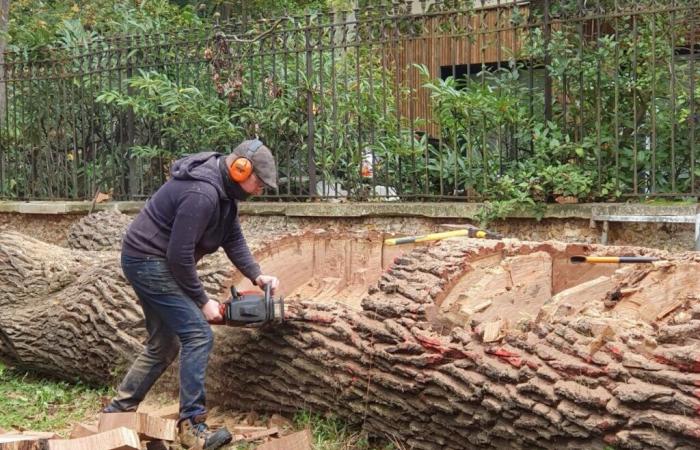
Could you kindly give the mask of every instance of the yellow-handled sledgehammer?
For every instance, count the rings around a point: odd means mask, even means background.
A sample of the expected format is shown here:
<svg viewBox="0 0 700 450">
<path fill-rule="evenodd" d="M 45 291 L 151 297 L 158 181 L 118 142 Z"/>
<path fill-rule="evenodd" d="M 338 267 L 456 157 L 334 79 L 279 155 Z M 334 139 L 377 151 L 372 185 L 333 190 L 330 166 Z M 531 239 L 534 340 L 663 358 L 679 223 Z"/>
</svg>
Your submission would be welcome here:
<svg viewBox="0 0 700 450">
<path fill-rule="evenodd" d="M 661 260 L 656 257 L 634 256 L 572 256 L 569 262 L 576 264 L 580 263 L 601 264 L 612 264 L 635 263 L 650 263 Z"/>
<path fill-rule="evenodd" d="M 417 243 L 429 241 L 438 240 L 454 237 L 464 237 L 488 239 L 502 239 L 502 235 L 485 230 L 473 228 L 450 231 L 423 235 L 398 238 L 391 238 L 384 241 L 384 245 L 396 245 L 412 243 Z"/>
</svg>

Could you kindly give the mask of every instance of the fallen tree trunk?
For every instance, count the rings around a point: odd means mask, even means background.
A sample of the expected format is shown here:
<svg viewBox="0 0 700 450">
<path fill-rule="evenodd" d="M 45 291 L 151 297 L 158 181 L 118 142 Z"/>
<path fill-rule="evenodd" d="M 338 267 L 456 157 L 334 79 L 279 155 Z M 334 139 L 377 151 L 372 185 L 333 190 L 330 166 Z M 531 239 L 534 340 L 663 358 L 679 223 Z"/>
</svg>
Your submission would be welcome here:
<svg viewBox="0 0 700 450">
<path fill-rule="evenodd" d="M 631 267 L 608 276 L 579 281 L 583 287 L 562 285 L 543 298 L 525 288 L 536 285 L 531 271 L 518 266 L 523 260 L 504 258 L 520 254 L 540 263 L 550 254 L 553 261 L 570 251 L 595 250 L 583 247 L 558 249 L 551 244 L 481 243 L 458 241 L 422 248 L 400 258 L 367 293 L 359 310 L 328 302 L 302 301 L 288 305 L 289 322 L 279 327 L 253 331 L 217 327 L 217 340 L 209 371 L 209 397 L 226 406 L 275 412 L 305 409 L 333 413 L 376 434 L 393 436 L 416 449 L 502 448 L 632 448 L 691 449 L 700 445 L 698 387 L 700 383 L 699 312 L 697 275 L 700 264 L 696 256 L 687 255 L 662 264 Z M 111 363 L 91 350 L 93 346 L 112 356 L 133 357 L 141 332 L 134 325 L 140 321 L 131 289 L 124 283 L 116 263 L 105 260 L 97 264 L 82 253 L 63 253 L 79 263 L 82 273 L 61 290 L 7 315 L 12 303 L 1 304 L 0 328 L 3 332 L 2 356 L 24 365 L 56 371 L 58 375 L 104 380 Z M 471 309 L 470 298 L 454 300 L 450 297 L 480 262 L 493 261 L 484 273 L 528 282 L 507 284 L 483 294 L 493 305 L 514 300 L 505 294 L 516 291 L 525 308 L 542 310 L 540 315 L 525 322 L 499 318 L 505 326 L 493 333 L 492 342 L 484 342 L 490 312 Z M 42 272 L 28 261 L 26 267 L 15 263 L 0 269 L 0 286 L 17 278 L 12 271 Z M 0 241 L 0 257 L 24 248 L 27 238 L 3 235 Z M 76 304 L 85 309 L 69 326 L 63 323 Z M 72 364 L 85 354 L 96 363 Z M 549 270 L 555 275 L 563 267 L 552 262 Z M 465 310 L 472 314 L 460 325 Z M 55 256 L 51 267 L 61 266 Z M 64 260 L 69 274 L 74 267 Z"/>
<path fill-rule="evenodd" d="M 128 368 L 134 356 L 142 351 L 146 323 L 135 295 L 121 271 L 118 253 L 71 250 L 42 242 L 15 232 L 3 232 L 0 236 L 0 358 L 19 366 L 67 379 L 103 384 L 111 382 Z M 222 261 L 226 257 L 218 254 L 199 265 L 203 283 L 210 296 L 218 295 L 225 280 L 231 279 L 232 269 Z"/>
<path fill-rule="evenodd" d="M 481 250 L 447 242 L 401 258 L 363 301 L 363 312 L 307 302 L 294 312 L 299 318 L 284 328 L 219 343 L 214 366 L 222 371 L 214 376 L 216 392 L 227 392 L 222 403 L 237 408 L 251 405 L 273 411 L 306 408 L 332 412 L 360 424 L 373 433 L 396 436 L 414 448 L 428 449 L 461 448 L 603 448 L 606 444 L 621 448 L 696 448 L 700 443 L 698 387 L 700 383 L 700 349 L 697 344 L 700 317 L 697 284 L 692 285 L 686 304 L 687 323 L 677 325 L 645 326 L 638 322 L 590 317 L 562 317 L 530 324 L 528 331 L 508 330 L 499 342 L 485 343 L 471 330 L 456 326 L 448 336 L 439 335 L 426 319 L 426 313 L 465 270 L 465 261 L 481 258 Z M 689 264 L 685 272 L 696 273 L 700 265 L 696 259 L 678 264 Z M 642 269 L 624 279 L 639 279 L 653 269 Z M 678 266 L 664 268 L 671 279 Z M 614 331 L 600 335 L 600 327 L 614 327 Z"/>
</svg>

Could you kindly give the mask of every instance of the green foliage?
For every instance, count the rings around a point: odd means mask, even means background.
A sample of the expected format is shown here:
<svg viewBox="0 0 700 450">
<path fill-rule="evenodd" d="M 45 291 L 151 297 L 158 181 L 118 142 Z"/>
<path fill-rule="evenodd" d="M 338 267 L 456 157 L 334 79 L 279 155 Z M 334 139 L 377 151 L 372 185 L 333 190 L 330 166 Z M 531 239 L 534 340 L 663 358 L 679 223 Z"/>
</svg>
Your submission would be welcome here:
<svg viewBox="0 0 700 450">
<path fill-rule="evenodd" d="M 243 139 L 243 130 L 232 123 L 229 118 L 228 103 L 210 91 L 206 93 L 194 86 L 182 86 L 169 79 L 166 75 L 155 72 L 140 71 L 140 75 L 126 81 L 131 94 L 115 90 L 107 91 L 97 96 L 96 102 L 111 105 L 115 105 L 123 109 L 130 109 L 138 118 L 147 123 L 157 122 L 161 137 L 154 145 L 141 145 L 132 147 L 133 155 L 147 157 L 164 156 L 169 159 L 185 153 L 191 153 L 206 150 L 219 150 L 229 147 L 232 143 Z M 173 148 L 164 148 L 160 146 L 168 142 L 174 143 Z"/>
<path fill-rule="evenodd" d="M 100 406 L 100 397 L 107 394 L 106 389 L 97 389 L 78 384 L 73 385 L 62 381 L 55 381 L 10 368 L 0 363 L 0 411 L 0 428 L 9 429 L 29 429 L 39 431 L 67 432 L 73 424 L 81 420 L 87 415 L 96 413 Z"/>
<path fill-rule="evenodd" d="M 225 151 L 244 137 L 258 135 L 275 150 L 279 163 L 282 193 L 309 194 L 309 170 L 315 170 L 317 180 L 345 189 L 353 199 L 371 199 L 375 185 L 391 186 L 403 199 L 445 196 L 492 200 L 489 217 L 566 197 L 587 201 L 616 199 L 624 193 L 652 194 L 697 191 L 699 133 L 692 134 L 700 96 L 700 64 L 690 64 L 677 55 L 676 47 L 687 45 L 683 22 L 669 20 L 668 14 L 638 13 L 633 22 L 616 16 L 602 19 L 600 34 L 592 33 L 586 20 L 568 20 L 566 14 L 579 14 L 576 6 L 554 4 L 553 13 L 562 19 L 547 40 L 539 27 L 520 32 L 518 49 L 501 49 L 508 59 L 495 68 L 482 65 L 479 75 L 438 79 L 423 66 L 406 68 L 421 74 L 434 111 L 432 124 L 407 112 L 420 98 L 405 67 L 393 68 L 392 47 L 378 43 L 383 37 L 428 31 L 420 20 L 362 21 L 340 26 L 321 13 L 279 21 L 250 22 L 237 36 L 212 37 L 211 26 L 216 13 L 236 14 L 236 2 L 134 1 L 99 0 L 90 3 L 13 1 L 10 41 L 19 52 L 7 57 L 20 64 L 49 56 L 61 64 L 27 65 L 33 77 L 10 83 L 8 109 L 0 144 L 11 149 L 6 154 L 10 175 L 3 179 L 2 193 L 16 197 L 46 195 L 80 198 L 126 173 L 133 178 L 161 177 L 168 160 L 185 153 L 209 149 Z M 295 11 L 347 8 L 343 1 L 288 0 L 277 5 Z M 66 177 L 53 187 L 34 175 L 51 166 Z M 137 42 L 116 47 L 106 36 L 113 33 L 137 33 Z M 551 77 L 551 116 L 544 118 L 544 71 Z M 276 6 L 265 0 L 246 2 L 247 14 L 256 9 L 274 14 Z M 361 165 L 371 159 L 374 171 L 370 179 L 361 175 Z M 140 193 L 147 196 L 150 187 L 142 184 Z M 522 25 L 524 16 L 511 19 Z M 537 17 L 537 5 L 529 11 Z"/>
<path fill-rule="evenodd" d="M 106 0 L 95 0 L 88 2 L 78 2 L 71 0 L 20 0 L 10 2 L 10 16 L 8 24 L 8 50 L 26 52 L 46 52 L 52 48 L 66 46 L 65 36 L 77 28 L 85 29 L 91 35 L 91 43 L 110 34 L 119 33 L 132 34 L 142 32 L 167 31 L 185 28 L 196 28 L 206 26 L 190 5 L 178 6 L 166 0 L 130 1 Z"/>
</svg>

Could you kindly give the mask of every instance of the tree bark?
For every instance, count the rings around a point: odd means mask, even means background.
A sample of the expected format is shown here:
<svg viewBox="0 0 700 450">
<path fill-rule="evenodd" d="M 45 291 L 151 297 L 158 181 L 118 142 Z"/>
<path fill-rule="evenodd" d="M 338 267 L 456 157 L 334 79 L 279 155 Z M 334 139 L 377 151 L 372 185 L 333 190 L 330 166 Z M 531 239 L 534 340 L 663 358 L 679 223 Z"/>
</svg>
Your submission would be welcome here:
<svg viewBox="0 0 700 450">
<path fill-rule="evenodd" d="M 698 386 L 700 382 L 700 318 L 699 291 L 696 280 L 700 256 L 683 254 L 659 265 L 631 267 L 610 278 L 611 288 L 595 291 L 596 278 L 569 296 L 564 289 L 549 300 L 539 317 L 519 327 L 510 327 L 492 342 L 484 342 L 482 322 L 444 328 L 436 318 L 445 313 L 437 307 L 478 263 L 496 256 L 555 251 L 549 244 L 535 245 L 446 241 L 402 255 L 367 293 L 359 310 L 328 302 L 300 301 L 287 304 L 288 323 L 253 331 L 217 326 L 215 347 L 208 372 L 209 398 L 224 406 L 273 412 L 308 410 L 330 412 L 377 435 L 391 436 L 416 449 L 513 448 L 571 448 L 690 449 L 700 445 Z M 138 307 L 115 262 L 116 253 L 97 254 L 56 248 L 12 232 L 0 235 L 0 286 L 6 294 L 0 302 L 1 357 L 64 377 L 107 381 L 117 361 L 130 359 L 138 352 L 143 334 Z M 223 260 L 215 260 L 210 269 L 213 285 L 233 278 Z M 641 295 L 649 295 L 649 306 L 631 307 Z M 274 241 L 256 253 L 274 255 Z M 661 311 L 651 300 L 666 293 Z M 582 308 L 571 309 L 582 300 Z"/>
</svg>

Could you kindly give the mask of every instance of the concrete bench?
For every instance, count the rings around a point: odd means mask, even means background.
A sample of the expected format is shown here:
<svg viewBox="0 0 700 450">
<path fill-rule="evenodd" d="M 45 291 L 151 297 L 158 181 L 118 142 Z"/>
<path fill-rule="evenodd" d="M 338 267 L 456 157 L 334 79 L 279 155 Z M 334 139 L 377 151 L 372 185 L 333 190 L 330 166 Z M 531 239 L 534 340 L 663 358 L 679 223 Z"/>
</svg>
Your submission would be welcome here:
<svg viewBox="0 0 700 450">
<path fill-rule="evenodd" d="M 696 209 L 695 214 L 681 215 L 655 214 L 641 214 L 637 215 L 619 214 L 610 214 L 606 211 L 593 209 L 591 216 L 591 227 L 596 228 L 596 222 L 603 222 L 602 226 L 601 243 L 607 246 L 608 240 L 609 222 L 616 222 L 658 223 L 686 223 L 695 225 L 694 242 L 694 246 L 695 250 L 700 250 L 700 210 Z"/>
</svg>

